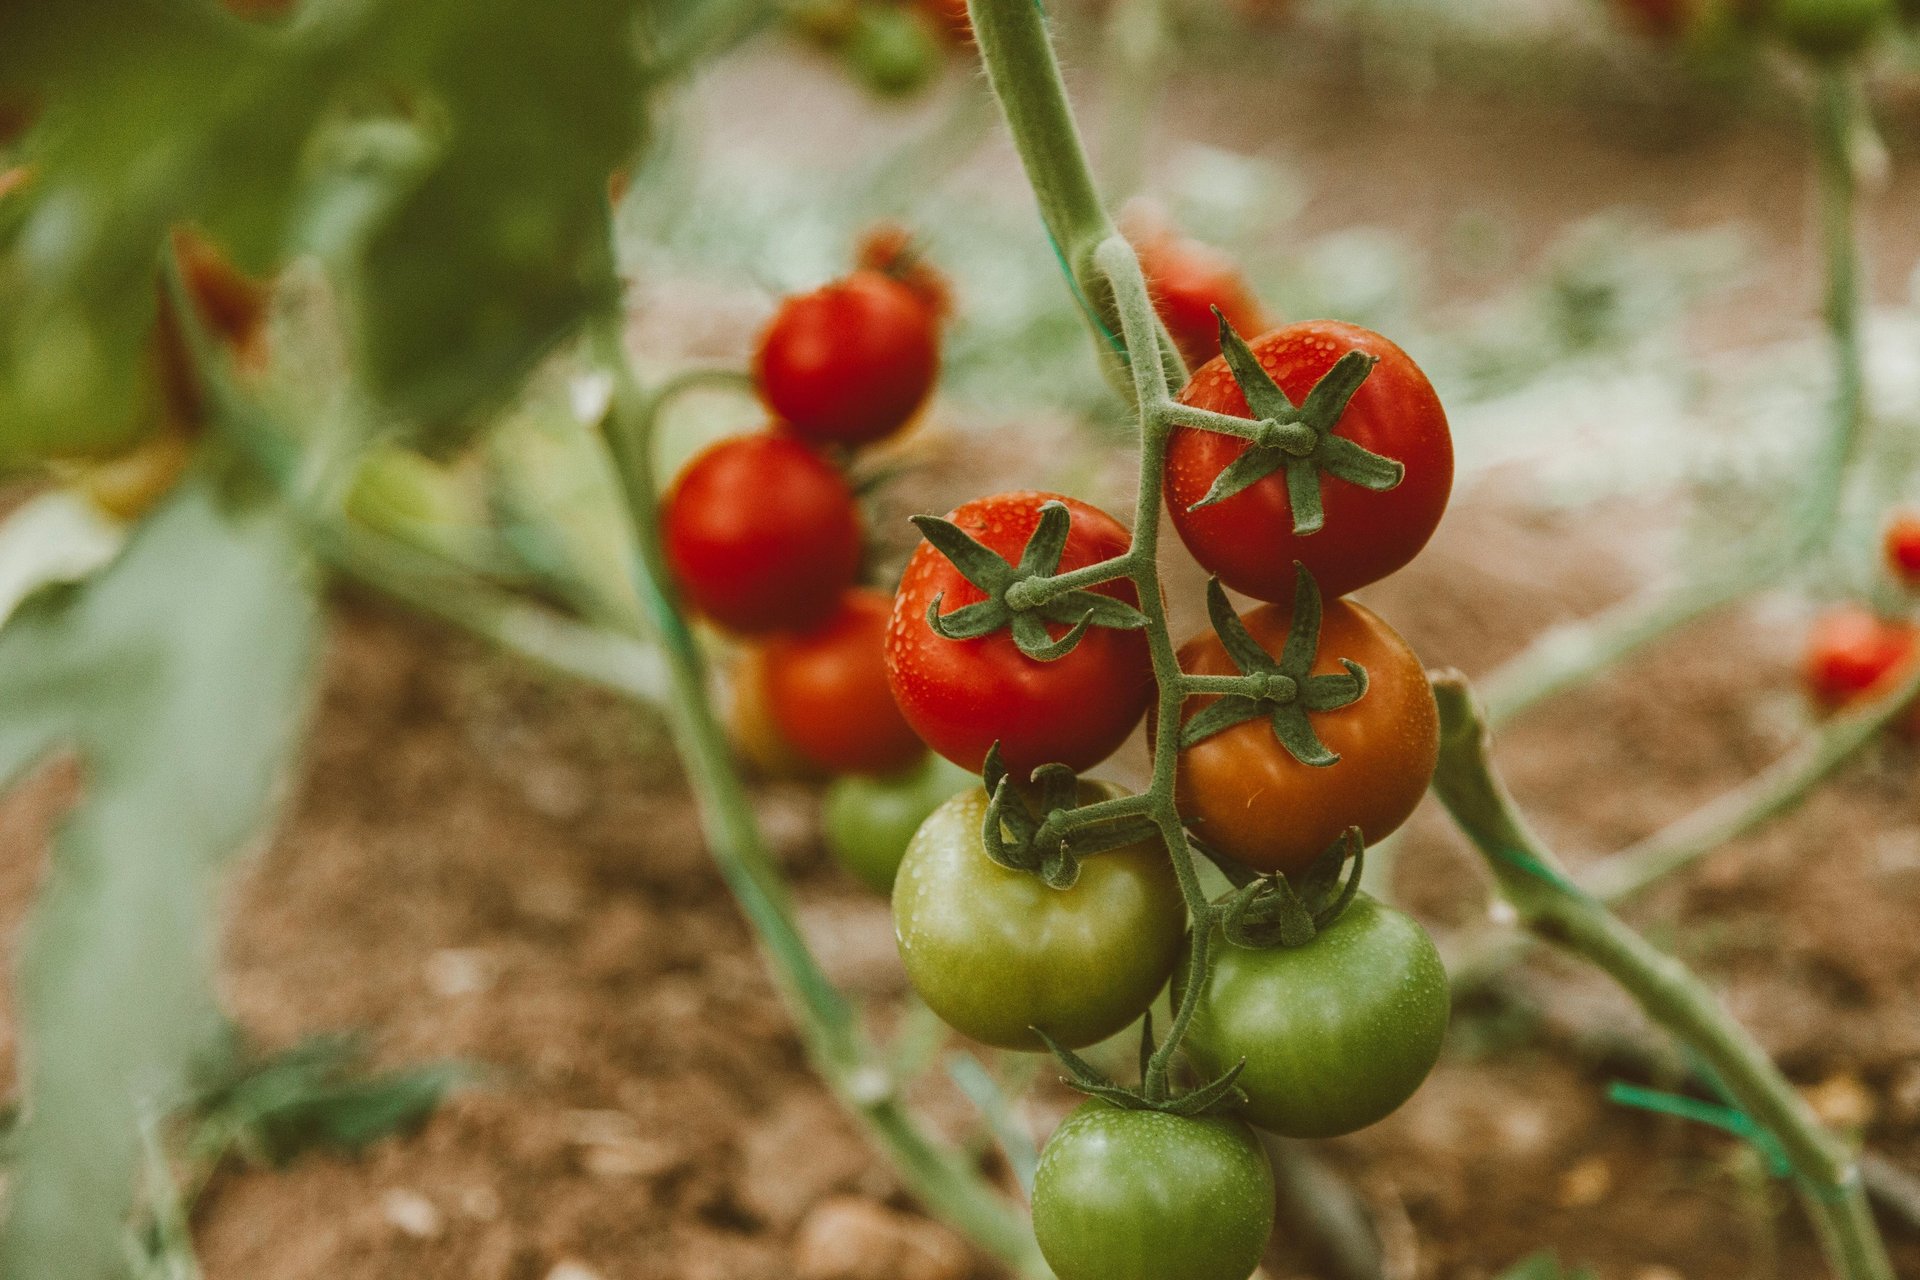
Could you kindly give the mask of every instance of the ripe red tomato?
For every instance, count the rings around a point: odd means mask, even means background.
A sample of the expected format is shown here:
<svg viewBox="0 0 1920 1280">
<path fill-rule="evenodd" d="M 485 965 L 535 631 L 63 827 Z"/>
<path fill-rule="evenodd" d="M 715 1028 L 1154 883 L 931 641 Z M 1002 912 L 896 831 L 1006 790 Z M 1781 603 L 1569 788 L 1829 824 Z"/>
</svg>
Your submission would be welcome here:
<svg viewBox="0 0 1920 1280">
<path fill-rule="evenodd" d="M 1920 657 L 1920 629 L 1906 622 L 1886 620 L 1855 604 L 1837 607 L 1817 620 L 1809 634 L 1802 662 L 1803 681 L 1814 700 L 1825 708 L 1837 709 L 1880 696 L 1911 673 L 1913 661 Z M 1901 723 L 1902 732 L 1920 735 L 1920 702 Z"/>
<path fill-rule="evenodd" d="M 1169 443 L 1165 473 L 1165 497 L 1176 531 L 1198 561 L 1234 589 L 1267 601 L 1290 602 L 1295 584 L 1294 561 L 1304 564 L 1330 599 L 1381 579 L 1409 562 L 1428 541 L 1446 508 L 1453 476 L 1452 446 L 1444 410 L 1426 377 L 1400 348 L 1375 332 L 1336 321 L 1312 321 L 1283 326 L 1251 341 L 1252 352 L 1294 404 L 1301 405 L 1314 386 L 1347 352 L 1359 351 L 1379 358 L 1339 419 L 1336 434 L 1404 466 L 1405 476 L 1395 488 L 1376 493 L 1327 474 L 1319 478 L 1325 526 L 1310 535 L 1295 535 L 1284 467 L 1224 501 L 1193 511 L 1221 472 L 1248 450 L 1248 440 L 1193 428 L 1177 428 Z M 1182 403 L 1224 414 L 1250 417 L 1246 399 L 1221 357 L 1199 368 L 1178 397 Z"/>
<path fill-rule="evenodd" d="M 936 319 L 944 319 L 951 311 L 951 285 L 945 274 L 927 261 L 910 230 L 896 222 L 882 221 L 871 225 L 863 234 L 856 248 L 856 263 L 861 269 L 879 272 L 901 282 L 916 295 Z"/>
<path fill-rule="evenodd" d="M 878 272 L 863 270 L 809 293 L 786 298 L 762 337 L 755 359 L 755 375 L 765 405 L 797 434 L 812 442 L 857 445 L 883 438 L 906 424 L 927 400 L 938 371 L 937 319 L 909 286 Z"/>
<path fill-rule="evenodd" d="M 1217 308 L 1241 335 L 1260 333 L 1270 327 L 1262 307 L 1232 257 L 1211 246 L 1182 236 L 1163 226 L 1134 233 L 1136 247 L 1157 313 L 1188 366 L 1197 368 L 1220 354 L 1218 319 L 1212 311 Z"/>
<path fill-rule="evenodd" d="M 861 527 L 850 486 L 840 473 L 798 439 L 771 431 L 723 440 L 696 456 L 680 473 L 666 499 L 663 518 L 665 549 L 673 574 L 692 606 L 720 625 L 745 635 L 809 627 L 831 614 L 858 571 L 861 554 Z"/>
<path fill-rule="evenodd" d="M 966 0 L 919 0 L 919 8 L 932 20 L 934 25 L 948 43 L 955 46 L 961 46 L 973 43 L 974 35 Z"/>
<path fill-rule="evenodd" d="M 1145 633 L 1093 627 L 1067 656 L 1045 663 L 1024 656 L 1006 628 L 971 640 L 949 640 L 931 631 L 925 615 L 937 596 L 943 616 L 986 597 L 936 549 L 923 541 L 908 564 L 893 611 L 886 652 L 893 692 L 909 723 L 934 750 L 966 769 L 980 771 L 990 745 L 999 740 L 1004 764 L 1020 780 L 1040 765 L 1056 761 L 1082 771 L 1112 754 L 1139 723 L 1155 688 Z M 1108 514 L 1074 499 L 1041 492 L 1014 492 L 969 501 L 946 517 L 983 545 L 1015 564 L 1039 521 L 1042 504 L 1058 500 L 1069 509 L 1071 525 L 1059 569 L 1065 571 L 1121 555 L 1129 545 L 1128 531 Z M 1139 599 L 1130 581 L 1120 580 L 1094 589 L 1136 607 Z M 1057 639 L 1068 627 L 1048 622 L 1049 633 Z"/>
<path fill-rule="evenodd" d="M 1920 590 L 1920 512 L 1911 512 L 1897 514 L 1889 525 L 1885 534 L 1884 549 L 1888 565 L 1895 577 L 1911 590 Z"/>
<path fill-rule="evenodd" d="M 1370 684 L 1360 700 L 1338 710 L 1313 714 L 1310 721 L 1319 739 L 1341 760 L 1323 768 L 1300 763 L 1279 743 L 1268 717 L 1257 717 L 1217 733 L 1180 752 L 1176 788 L 1178 810 L 1203 841 L 1252 868 L 1294 874 L 1305 871 L 1348 827 L 1358 826 L 1370 845 L 1401 826 L 1424 794 L 1438 759 L 1439 721 L 1430 683 L 1416 654 L 1396 632 L 1365 607 L 1347 600 L 1325 601 L 1314 675 L 1340 674 L 1344 657 L 1365 668 Z M 1210 630 L 1189 640 L 1178 652 L 1182 669 L 1194 675 L 1235 675 L 1239 672 L 1217 637 Z M 1242 620 L 1253 640 L 1273 655 L 1281 654 L 1292 619 L 1292 606 L 1266 605 L 1245 614 Z M 1190 699 L 1182 721 L 1216 700 L 1210 695 Z"/>
<path fill-rule="evenodd" d="M 871 589 L 854 589 L 843 594 L 837 612 L 813 630 L 776 636 L 761 649 L 758 665 L 768 707 L 780 737 L 807 761 L 829 772 L 880 774 L 902 771 L 925 756 L 925 746 L 900 714 L 889 687 L 884 654 L 892 597 Z"/>
</svg>

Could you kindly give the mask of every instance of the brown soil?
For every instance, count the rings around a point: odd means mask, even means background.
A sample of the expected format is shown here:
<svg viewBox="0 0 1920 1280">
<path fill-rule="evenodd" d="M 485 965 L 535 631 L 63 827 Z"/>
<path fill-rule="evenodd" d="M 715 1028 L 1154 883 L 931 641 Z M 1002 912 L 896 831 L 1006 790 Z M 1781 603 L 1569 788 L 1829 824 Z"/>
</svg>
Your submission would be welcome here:
<svg viewBox="0 0 1920 1280">
<path fill-rule="evenodd" d="M 231 1009 L 268 1046 L 322 1030 L 364 1027 L 393 1064 L 456 1055 L 492 1069 L 416 1134 L 354 1160 L 310 1156 L 281 1171 L 228 1170 L 211 1188 L 196 1225 L 209 1280 L 653 1280 L 949 1280 L 993 1270 L 914 1209 L 818 1084 L 717 875 L 657 726 L 604 695 L 542 680 L 458 637 L 353 596 L 337 609 L 320 704 L 300 783 L 277 836 L 237 888 L 226 972 Z M 1791 1196 L 1730 1138 L 1605 1103 L 1606 1068 L 1566 1047 L 1568 1023 L 1632 1028 L 1632 1011 L 1603 983 L 1560 962 L 1532 961 L 1518 994 L 1552 1012 L 1547 1035 L 1500 1044 L 1499 1027 L 1462 1026 L 1449 1059 L 1405 1110 L 1369 1132 L 1319 1148 L 1375 1209 L 1395 1277 L 1480 1278 L 1540 1247 L 1595 1265 L 1602 1280 L 1704 1280 L 1821 1274 L 1816 1251 Z M 1909 1170 L 1920 1162 L 1920 857 L 1913 749 L 1888 743 L 1791 817 L 1716 855 L 1632 915 L 1701 968 L 1825 1113 Z M 1782 750 L 1800 723 L 1789 670 L 1793 629 L 1764 607 L 1702 623 L 1618 674 L 1530 716 L 1501 742 L 1500 758 L 1545 835 L 1574 856 L 1622 845 L 1740 779 Z M 1498 110 L 1466 108 L 1358 120 L 1371 161 L 1356 169 L 1353 136 L 1294 126 L 1284 139 L 1330 191 L 1312 215 L 1332 226 L 1371 211 L 1417 234 L 1434 185 L 1494 195 L 1516 222 L 1535 228 L 1623 200 L 1641 200 L 1687 222 L 1740 210 L 1744 191 L 1769 190 L 1764 237 L 1797 250 L 1801 205 L 1775 188 L 1782 145 L 1764 137 L 1712 137 L 1684 159 L 1583 130 L 1497 129 Z M 1369 597 L 1433 663 L 1483 672 L 1544 626 L 1615 599 L 1635 581 L 1600 524 L 1520 516 L 1487 492 L 1467 497 L 1421 564 Z M 772 787 L 760 809 L 831 972 L 877 1006 L 903 990 L 884 903 L 855 889 L 817 850 L 812 795 Z M 1485 914 L 1484 876 L 1436 812 L 1422 812 L 1399 858 L 1400 895 L 1439 931 L 1469 928 Z M 0 806 L 0 901 L 9 922 L 21 917 L 65 780 L 48 776 Z M 1268 1270 L 1276 1277 L 1314 1274 L 1283 1228 Z M 1782 303 L 1751 322 L 1756 334 L 1795 330 L 1807 309 Z M 1803 262 L 1756 284 L 1777 303 L 1805 286 Z M 1903 1271 L 1920 1274 L 1920 1239 L 1892 1228 Z M 1033 1115 L 1042 1132 L 1061 1099 L 1048 1095 Z M 1911 244 L 1887 247 L 1881 261 L 1911 261 Z"/>
</svg>

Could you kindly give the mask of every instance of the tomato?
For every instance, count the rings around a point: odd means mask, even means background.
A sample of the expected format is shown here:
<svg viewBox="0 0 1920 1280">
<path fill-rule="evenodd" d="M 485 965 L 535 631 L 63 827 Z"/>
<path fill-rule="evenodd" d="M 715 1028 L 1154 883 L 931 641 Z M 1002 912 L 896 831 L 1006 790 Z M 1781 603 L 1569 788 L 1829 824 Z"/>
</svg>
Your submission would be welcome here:
<svg viewBox="0 0 1920 1280">
<path fill-rule="evenodd" d="M 940 36 L 929 17 L 901 3 L 863 4 L 857 12 L 842 53 L 864 87 L 883 97 L 900 97 L 923 88 L 941 67 Z"/>
<path fill-rule="evenodd" d="M 691 605 L 718 624 L 745 635 L 816 625 L 836 610 L 841 592 L 854 582 L 861 558 L 861 527 L 853 493 L 843 475 L 802 442 L 784 434 L 766 432 L 720 441 L 692 459 L 678 476 L 664 503 L 664 545 L 671 569 Z"/>
<path fill-rule="evenodd" d="M 957 47 L 973 43 L 974 35 L 967 0 L 919 0 L 918 7 L 932 22 L 935 28 L 949 44 Z"/>
<path fill-rule="evenodd" d="M 764 403 L 798 435 L 812 442 L 857 445 L 883 438 L 906 424 L 929 398 L 938 370 L 937 319 L 910 287 L 879 272 L 864 269 L 812 292 L 786 298 L 763 335 L 755 359 L 755 376 Z"/>
<path fill-rule="evenodd" d="M 1920 590 L 1920 512 L 1905 512 L 1895 516 L 1887 528 L 1884 541 L 1885 556 L 1889 567 L 1897 579 L 1910 590 Z"/>
<path fill-rule="evenodd" d="M 1036 1169 L 1032 1201 L 1033 1226 L 1042 1254 L 1060 1280 L 1246 1280 L 1260 1263 L 1276 1214 L 1272 1167 L 1254 1132 L 1242 1121 L 1224 1116 L 1182 1117 L 1154 1111 L 1125 1109 L 1091 1098 L 1071 1112 L 1047 1142 Z"/>
<path fill-rule="evenodd" d="M 879 591 L 856 589 L 845 592 L 834 615 L 808 631 L 778 635 L 763 645 L 760 668 L 767 705 L 780 735 L 803 759 L 828 772 L 882 774 L 901 771 L 925 756 L 926 747 L 902 717 L 890 690 L 883 656 L 892 598 Z"/>
<path fill-rule="evenodd" d="M 805 759 L 781 734 L 768 705 L 759 652 L 755 650 L 748 653 L 736 669 L 729 685 L 726 718 L 728 736 L 738 756 L 757 774 L 767 779 L 801 782 L 824 781 L 823 771 Z"/>
<path fill-rule="evenodd" d="M 1182 948 L 1187 916 L 1169 858 L 1152 839 L 1087 857 L 1072 888 L 1055 890 L 1034 874 L 1004 868 L 988 858 L 981 837 L 989 797 L 975 787 L 942 803 L 916 832 L 900 866 L 892 897 L 896 936 L 909 979 L 922 1000 L 949 1025 L 977 1040 L 1004 1048 L 1040 1051 L 1044 1046 L 1029 1028 L 1039 1027 L 1067 1048 L 1081 1047 L 1111 1037 L 1139 1018 L 1158 995 Z M 1081 787 L 1084 804 L 1118 793 L 1088 782 Z"/>
<path fill-rule="evenodd" d="M 897 223 L 882 221 L 871 226 L 862 236 L 856 248 L 856 262 L 860 268 L 879 272 L 899 281 L 912 291 L 936 319 L 944 319 L 951 311 L 951 286 L 946 276 L 926 260 L 910 231 Z"/>
<path fill-rule="evenodd" d="M 931 813 L 948 798 L 980 783 L 977 777 L 930 753 L 922 762 L 903 773 L 882 777 L 852 775 L 836 779 L 827 789 L 823 805 L 823 839 L 828 850 L 852 875 L 877 892 L 890 893 L 901 861 L 915 832 Z"/>
<path fill-rule="evenodd" d="M 1862 50 L 1896 14 L 1896 0 L 1768 0 L 1765 16 L 1769 26 L 1784 40 L 1806 56 L 1818 59 L 1841 59 Z"/>
<path fill-rule="evenodd" d="M 1179 235 L 1163 225 L 1131 232 L 1157 313 L 1188 366 L 1197 367 L 1220 354 L 1219 322 L 1213 311 L 1216 306 L 1238 333 L 1260 333 L 1269 327 L 1263 309 L 1233 259 L 1211 246 Z"/>
<path fill-rule="evenodd" d="M 1920 629 L 1903 621 L 1888 621 L 1859 606 L 1849 605 L 1834 609 L 1817 620 L 1809 633 L 1802 665 L 1803 680 L 1814 701 L 1827 708 L 1838 709 L 1878 697 L 1909 676 L 1913 661 L 1920 657 Z M 1900 725 L 1904 732 L 1920 736 L 1920 702 Z"/>
<path fill-rule="evenodd" d="M 1318 737 L 1341 760 L 1321 768 L 1300 763 L 1277 740 L 1270 719 L 1261 716 L 1227 728 L 1181 751 L 1175 793 L 1181 815 L 1204 842 L 1255 869 L 1295 874 L 1305 870 L 1349 827 L 1357 825 L 1370 845 L 1404 823 L 1423 796 L 1438 759 L 1439 722 L 1430 684 L 1418 656 L 1396 632 L 1365 607 L 1345 599 L 1325 602 L 1313 675 L 1341 674 L 1343 657 L 1365 667 L 1370 685 L 1360 700 L 1338 710 L 1311 714 L 1310 721 Z M 1192 638 L 1178 651 L 1182 669 L 1198 675 L 1239 675 L 1218 637 L 1209 631 Z M 1241 618 L 1252 639 L 1270 654 L 1281 654 L 1292 619 L 1292 606 L 1265 605 Z M 1216 699 L 1207 695 L 1189 699 L 1182 722 Z"/>
<path fill-rule="evenodd" d="M 1021 654 L 1006 628 L 974 639 L 951 640 L 934 633 L 925 616 L 937 597 L 943 616 L 986 596 L 931 544 L 923 542 L 910 559 L 895 603 L 886 651 L 893 692 L 909 723 L 932 748 L 964 768 L 978 772 L 992 743 L 999 741 L 1004 762 L 1015 778 L 1024 779 L 1039 765 L 1058 761 L 1080 772 L 1113 754 L 1139 722 L 1155 690 L 1145 633 L 1095 627 L 1064 657 L 1044 663 Z M 1121 555 L 1131 543 L 1126 529 L 1106 513 L 1071 498 L 1031 491 L 996 495 L 962 504 L 947 519 L 1011 563 L 1017 563 L 1047 501 L 1067 506 L 1072 524 L 1059 568 L 1065 571 Z M 1117 580 L 1095 590 L 1137 606 L 1139 600 L 1131 581 Z M 1055 639 L 1069 630 L 1064 624 L 1046 624 Z"/>
<path fill-rule="evenodd" d="M 1328 474 L 1319 477 L 1325 527 L 1306 535 L 1295 534 L 1284 467 L 1215 505 L 1189 510 L 1206 496 L 1218 475 L 1250 447 L 1242 438 L 1191 428 L 1177 428 L 1169 442 L 1165 473 L 1165 499 L 1176 529 L 1197 561 L 1231 588 L 1267 601 L 1291 600 L 1296 560 L 1307 567 L 1330 598 L 1381 579 L 1408 563 L 1430 539 L 1447 505 L 1453 474 L 1452 446 L 1444 410 L 1425 376 L 1407 355 L 1385 337 L 1335 320 L 1286 325 L 1250 341 L 1252 351 L 1295 406 L 1347 352 L 1360 351 L 1379 359 L 1340 417 L 1336 434 L 1406 467 L 1398 486 L 1378 493 Z M 1199 368 L 1178 397 L 1183 404 L 1240 417 L 1250 416 L 1245 397 L 1221 357 Z"/>
<path fill-rule="evenodd" d="M 1256 1126 L 1294 1138 L 1324 1138 L 1352 1132 L 1384 1118 L 1409 1098 L 1438 1061 L 1450 1014 L 1450 995 L 1444 967 L 1431 938 L 1413 919 L 1360 893 L 1334 922 L 1303 947 L 1256 950 L 1234 946 L 1216 933 L 1212 969 L 1198 999 L 1183 1047 L 1199 1071 L 1213 1075 L 1247 1061 L 1236 1082 L 1249 1098 L 1241 1113 Z"/>
</svg>

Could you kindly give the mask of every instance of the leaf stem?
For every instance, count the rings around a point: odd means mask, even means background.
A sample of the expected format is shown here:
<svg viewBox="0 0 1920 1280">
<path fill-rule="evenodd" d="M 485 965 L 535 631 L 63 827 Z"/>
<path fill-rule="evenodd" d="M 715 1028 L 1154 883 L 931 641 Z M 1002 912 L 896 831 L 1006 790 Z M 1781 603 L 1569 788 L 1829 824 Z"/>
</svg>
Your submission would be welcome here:
<svg viewBox="0 0 1920 1280">
<path fill-rule="evenodd" d="M 1499 890 L 1531 932 L 1574 952 L 1603 971 L 1631 995 L 1648 1015 L 1700 1056 L 1746 1113 L 1777 1139 L 1792 1163 L 1807 1206 L 1820 1229 L 1829 1260 L 1840 1280 L 1892 1280 L 1893 1272 L 1866 1204 L 1859 1171 L 1851 1153 L 1819 1124 L 1807 1105 L 1754 1040 L 1682 963 L 1654 947 L 1566 877 L 1555 858 L 1528 829 L 1490 763 L 1486 728 L 1462 677 L 1443 672 L 1433 680 L 1442 715 L 1442 750 L 1433 790 L 1484 856 Z"/>
</svg>

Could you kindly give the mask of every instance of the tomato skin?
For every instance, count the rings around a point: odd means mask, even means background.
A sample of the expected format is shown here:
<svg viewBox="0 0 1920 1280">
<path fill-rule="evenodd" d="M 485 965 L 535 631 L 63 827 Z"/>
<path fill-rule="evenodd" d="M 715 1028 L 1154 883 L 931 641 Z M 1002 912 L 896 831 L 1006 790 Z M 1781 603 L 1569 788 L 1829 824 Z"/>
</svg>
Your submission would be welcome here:
<svg viewBox="0 0 1920 1280">
<path fill-rule="evenodd" d="M 1408 563 L 1428 542 L 1446 508 L 1453 477 L 1453 451 L 1445 413 L 1427 377 L 1397 345 L 1369 330 L 1336 321 L 1311 321 L 1284 326 L 1252 340 L 1248 345 L 1296 406 L 1344 353 L 1357 350 L 1380 358 L 1341 418 L 1337 433 L 1374 452 L 1405 464 L 1404 480 L 1391 491 L 1372 492 L 1330 475 L 1320 478 L 1325 527 L 1308 536 L 1295 536 L 1283 468 L 1223 502 L 1193 512 L 1187 509 L 1204 498 L 1216 477 L 1249 447 L 1241 438 L 1190 428 L 1178 428 L 1169 441 L 1165 473 L 1166 502 L 1177 532 L 1197 561 L 1233 589 L 1269 602 L 1292 599 L 1295 560 L 1307 566 L 1327 597 L 1342 595 L 1383 578 Z M 1250 417 L 1245 398 L 1220 357 L 1199 368 L 1179 396 L 1180 403 L 1239 417 Z"/>
<path fill-rule="evenodd" d="M 1831 711 L 1879 697 L 1909 675 L 1914 661 L 1920 659 L 1920 629 L 1901 621 L 1889 621 L 1858 605 L 1843 605 L 1821 616 L 1810 629 L 1802 661 L 1802 680 L 1814 702 Z M 1902 732 L 1920 737 L 1920 701 L 1898 723 Z"/>
<path fill-rule="evenodd" d="M 1042 1052 L 1044 1045 L 1029 1029 L 1038 1026 L 1070 1049 L 1115 1035 L 1142 1015 L 1160 991 L 1182 950 L 1187 914 L 1166 852 L 1152 840 L 1087 857 L 1076 883 L 1067 891 L 1051 888 L 1035 875 L 1003 868 L 986 856 L 981 835 L 988 803 L 984 789 L 972 788 L 942 803 L 916 832 L 899 867 L 892 898 L 897 942 L 911 983 L 924 1002 L 947 1023 L 971 1038 L 1003 1048 Z M 1118 792 L 1083 783 L 1083 804 Z"/>
<path fill-rule="evenodd" d="M 1235 330 L 1243 335 L 1261 333 L 1270 327 L 1264 311 L 1232 257 L 1212 247 L 1164 229 L 1138 237 L 1137 250 L 1157 313 L 1187 365 L 1193 369 L 1220 355 L 1218 321 L 1212 310 L 1217 306 Z"/>
<path fill-rule="evenodd" d="M 1259 1264 L 1273 1226 L 1276 1194 L 1271 1166 L 1255 1134 L 1244 1122 L 1227 1116 L 1182 1117 L 1144 1110 L 1125 1110 L 1091 1098 L 1071 1112 L 1047 1142 L 1036 1170 L 1033 1192 L 1033 1222 L 1037 1243 L 1059 1280 L 1246 1280 Z"/>
<path fill-rule="evenodd" d="M 1057 761 L 1081 772 L 1114 753 L 1139 722 L 1153 696 L 1151 661 L 1144 632 L 1092 627 L 1069 655 L 1048 663 L 1021 655 L 1007 629 L 971 640 L 948 640 L 932 632 L 925 617 L 936 597 L 944 614 L 986 598 L 938 550 L 923 541 L 909 561 L 895 604 L 887 644 L 888 671 L 894 694 L 909 723 L 935 751 L 976 773 L 996 739 L 1009 772 L 1022 781 L 1039 765 Z M 1123 554 L 1131 542 L 1125 528 L 1100 509 L 1061 495 L 1028 491 L 996 495 L 965 503 L 946 518 L 1011 563 L 1016 563 L 1048 500 L 1067 505 L 1072 525 L 1059 569 L 1069 570 Z M 1119 580 L 1094 589 L 1137 606 L 1139 599 L 1131 581 Z M 1056 639 L 1069 628 L 1048 624 Z"/>
<path fill-rule="evenodd" d="M 1905 512 L 1895 516 L 1890 522 L 1884 536 L 1884 550 L 1888 567 L 1901 584 L 1910 590 L 1920 590 L 1920 512 Z"/>
<path fill-rule="evenodd" d="M 1896 14 L 1895 0 L 1769 0 L 1765 16 L 1770 27 L 1785 41 L 1807 57 L 1817 59 L 1840 59 L 1853 55 L 1869 43 Z"/>
<path fill-rule="evenodd" d="M 1237 1082 L 1249 1097 L 1242 1113 L 1251 1124 L 1291 1138 L 1327 1138 L 1355 1131 L 1383 1119 L 1411 1096 L 1438 1061 L 1450 1015 L 1449 984 L 1438 952 L 1425 930 L 1413 919 L 1361 893 L 1335 922 L 1304 947 L 1255 950 L 1234 946 L 1216 933 L 1213 968 L 1197 1002 L 1184 1047 L 1201 1072 L 1215 1075 L 1245 1058 L 1246 1065 Z M 1174 990 L 1181 990 L 1184 973 L 1176 975 Z"/>
<path fill-rule="evenodd" d="M 843 594 L 836 613 L 810 631 L 781 634 L 765 643 L 759 668 L 768 707 L 780 736 L 804 759 L 827 772 L 883 774 L 901 771 L 924 757 L 927 748 L 902 717 L 890 691 L 883 657 L 892 599 L 883 592 L 855 588 Z"/>
<path fill-rule="evenodd" d="M 1312 767 L 1295 760 L 1278 741 L 1267 718 L 1255 718 L 1219 732 L 1180 752 L 1175 795 L 1181 815 L 1202 840 L 1252 868 L 1294 875 L 1305 870 L 1350 826 L 1359 826 L 1368 845 L 1382 839 L 1405 822 L 1424 794 L 1438 759 L 1439 723 L 1431 686 L 1419 658 L 1398 634 L 1363 605 L 1340 599 L 1325 604 L 1314 674 L 1339 674 L 1343 657 L 1366 668 L 1370 687 L 1358 702 L 1338 710 L 1310 715 L 1319 739 L 1342 759 L 1329 767 Z M 1239 674 L 1218 639 L 1210 630 L 1191 639 L 1178 651 L 1182 670 L 1201 675 Z M 1291 621 L 1291 607 L 1268 604 L 1248 612 L 1242 619 L 1251 637 L 1271 654 L 1281 653 Z M 1209 695 L 1189 699 L 1182 721 L 1213 701 Z"/>
<path fill-rule="evenodd" d="M 962 791 L 979 785 L 979 779 L 930 752 L 920 764 L 901 774 L 878 777 L 850 775 L 836 779 L 828 788 L 823 802 L 822 831 L 825 847 L 850 874 L 877 892 L 890 895 L 904 853 L 918 828 L 940 804 Z"/>
<path fill-rule="evenodd" d="M 861 270 L 814 291 L 785 299 L 761 339 L 753 369 L 764 404 L 798 436 L 819 444 L 860 445 L 886 437 L 907 423 L 926 402 L 937 376 L 939 359 L 936 318 L 908 286 L 877 271 Z"/>
<path fill-rule="evenodd" d="M 720 441 L 692 459 L 676 479 L 663 505 L 664 543 L 669 565 L 689 603 L 712 621 L 737 633 L 751 635 L 817 625 L 837 608 L 840 593 L 854 582 L 861 558 L 861 527 L 852 490 L 838 471 L 799 440 L 781 433 L 765 432 Z"/>
<path fill-rule="evenodd" d="M 737 755 L 757 776 L 772 780 L 815 783 L 826 781 L 824 772 L 803 757 L 781 734 L 767 701 L 760 650 L 750 650 L 734 671 L 729 685 L 726 718 L 728 737 Z"/>
</svg>

